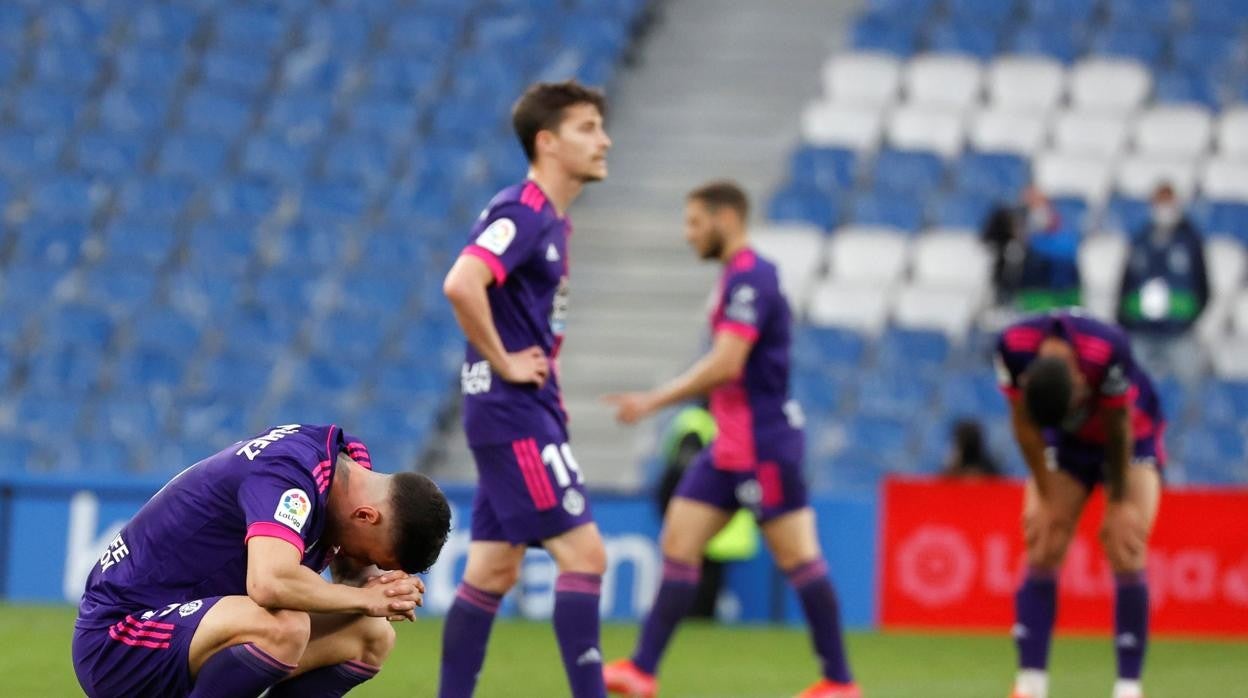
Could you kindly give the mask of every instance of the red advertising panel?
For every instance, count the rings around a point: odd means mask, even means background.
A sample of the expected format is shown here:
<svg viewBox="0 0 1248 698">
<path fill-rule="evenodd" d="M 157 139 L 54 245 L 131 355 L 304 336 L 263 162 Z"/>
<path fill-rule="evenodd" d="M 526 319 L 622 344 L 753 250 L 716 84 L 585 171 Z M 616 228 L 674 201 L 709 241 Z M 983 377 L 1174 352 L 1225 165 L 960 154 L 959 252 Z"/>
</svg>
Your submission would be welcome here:
<svg viewBox="0 0 1248 698">
<path fill-rule="evenodd" d="M 1020 529 L 1022 488 L 1018 482 L 959 482 L 943 480 L 894 479 L 886 483 L 883 509 L 881 619 L 883 626 L 1008 629 L 1013 624 L 1013 596 L 1026 565 Z M 1160 633 L 1248 636 L 1248 491 L 1202 490 L 1165 491 L 1150 548 L 1148 570 L 1153 630 Z M 1113 576 L 1096 537 L 1105 503 L 1098 491 L 1086 509 L 1060 577 L 1058 628 L 1080 631 L 1108 631 L 1112 625 Z"/>
</svg>

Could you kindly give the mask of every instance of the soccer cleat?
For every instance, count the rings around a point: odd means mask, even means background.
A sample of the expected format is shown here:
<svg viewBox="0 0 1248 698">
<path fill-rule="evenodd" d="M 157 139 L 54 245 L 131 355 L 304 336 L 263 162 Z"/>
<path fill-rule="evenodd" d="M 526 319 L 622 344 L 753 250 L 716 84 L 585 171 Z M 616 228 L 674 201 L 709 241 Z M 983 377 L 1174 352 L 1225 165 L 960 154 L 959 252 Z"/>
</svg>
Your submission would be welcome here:
<svg viewBox="0 0 1248 698">
<path fill-rule="evenodd" d="M 603 668 L 604 682 L 609 693 L 625 696 L 629 698 L 656 698 L 658 686 L 655 677 L 642 671 L 629 659 L 621 659 L 606 664 Z"/>
<path fill-rule="evenodd" d="M 1010 698 L 1048 698 L 1048 682 L 1047 671 L 1032 669 L 1023 669 L 1018 672 Z"/>
<path fill-rule="evenodd" d="M 1113 698 L 1143 698 L 1143 692 L 1140 680 L 1132 680 L 1120 679 L 1115 682 L 1112 694 Z"/>
<path fill-rule="evenodd" d="M 852 683 L 848 684 L 836 682 L 825 678 L 813 684 L 798 694 L 797 698 L 862 698 L 862 693 L 858 686 Z"/>
</svg>

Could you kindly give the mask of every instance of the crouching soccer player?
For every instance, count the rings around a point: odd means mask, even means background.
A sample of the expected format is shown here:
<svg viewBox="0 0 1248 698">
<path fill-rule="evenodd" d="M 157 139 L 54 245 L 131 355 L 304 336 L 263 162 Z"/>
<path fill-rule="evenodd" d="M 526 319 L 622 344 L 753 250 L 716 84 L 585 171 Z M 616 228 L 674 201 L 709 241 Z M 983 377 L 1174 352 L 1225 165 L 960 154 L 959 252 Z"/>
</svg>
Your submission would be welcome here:
<svg viewBox="0 0 1248 698">
<path fill-rule="evenodd" d="M 75 626 L 71 653 L 79 683 L 90 698 L 254 697 L 268 689 L 268 698 L 340 696 L 376 675 L 395 642 L 395 632 L 388 622 L 411 618 L 422 603 L 423 583 L 407 573 L 423 572 L 435 562 L 449 533 L 450 511 L 445 497 L 429 478 L 413 473 L 386 475 L 373 472 L 366 447 L 334 426 L 285 425 L 237 443 L 183 471 L 160 490 L 113 539 L 90 574 Z M 318 574 L 332 562 L 338 583 L 330 583 Z"/>
</svg>

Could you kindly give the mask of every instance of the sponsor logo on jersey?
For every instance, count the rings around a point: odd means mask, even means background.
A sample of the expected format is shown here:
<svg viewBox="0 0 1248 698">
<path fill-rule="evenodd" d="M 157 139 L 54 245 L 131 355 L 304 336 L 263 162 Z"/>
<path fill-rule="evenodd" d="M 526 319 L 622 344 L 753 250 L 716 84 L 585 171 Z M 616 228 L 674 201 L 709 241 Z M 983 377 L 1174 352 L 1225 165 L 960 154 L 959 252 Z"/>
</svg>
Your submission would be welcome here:
<svg viewBox="0 0 1248 698">
<path fill-rule="evenodd" d="M 301 489 L 293 488 L 284 492 L 279 499 L 278 505 L 274 515 L 275 520 L 285 524 L 297 532 L 301 532 L 311 511 L 311 502 L 307 494 Z"/>
<path fill-rule="evenodd" d="M 486 227 L 477 237 L 476 244 L 497 255 L 501 255 L 505 252 L 516 237 L 516 224 L 509 218 L 499 218 Z"/>
<path fill-rule="evenodd" d="M 301 426 L 297 424 L 274 427 L 268 434 L 258 437 L 247 442 L 234 453 L 245 457 L 252 462 L 265 448 L 289 435 L 297 433 Z"/>
<path fill-rule="evenodd" d="M 492 378 L 492 372 L 488 361 L 480 361 L 472 364 L 464 363 L 461 368 L 461 390 L 464 395 L 474 395 L 489 392 L 491 388 Z"/>
</svg>

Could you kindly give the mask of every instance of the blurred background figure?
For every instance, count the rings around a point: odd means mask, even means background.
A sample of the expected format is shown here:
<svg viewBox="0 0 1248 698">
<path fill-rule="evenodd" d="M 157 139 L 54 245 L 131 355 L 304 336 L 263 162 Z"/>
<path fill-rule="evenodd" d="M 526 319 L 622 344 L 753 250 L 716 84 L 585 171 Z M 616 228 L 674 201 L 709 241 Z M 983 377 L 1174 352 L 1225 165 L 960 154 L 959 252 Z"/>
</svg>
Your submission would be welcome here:
<svg viewBox="0 0 1248 698">
<path fill-rule="evenodd" d="M 1171 183 L 1165 182 L 1158 186 L 1151 197 L 1151 219 L 1134 232 L 1123 273 L 1117 308 L 1118 322 L 1130 332 L 1137 358 L 1148 370 L 1161 375 L 1172 374 L 1187 384 L 1195 383 L 1204 373 L 1205 363 L 1202 349 L 1191 331 L 1208 303 L 1210 291 L 1202 236 L 1183 209 Z"/>
<path fill-rule="evenodd" d="M 1022 197 L 1023 228 L 1025 232 L 1025 247 L 1016 306 L 1024 312 L 1034 312 L 1053 308 L 1079 305 L 1081 301 L 1081 284 L 1077 262 L 1079 239 L 1078 231 L 1061 217 L 1049 199 L 1040 189 L 1033 185 L 1024 190 Z"/>
<path fill-rule="evenodd" d="M 981 424 L 975 419 L 961 419 L 956 422 L 951 430 L 952 444 L 941 471 L 941 475 L 952 478 L 995 478 L 1002 474 L 1001 468 L 988 449 Z"/>
</svg>

